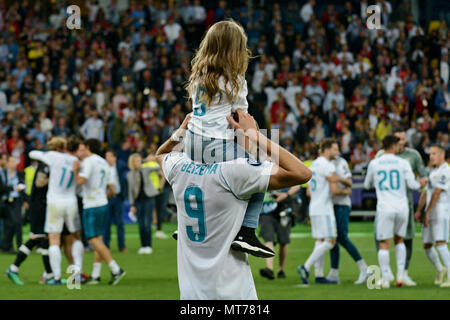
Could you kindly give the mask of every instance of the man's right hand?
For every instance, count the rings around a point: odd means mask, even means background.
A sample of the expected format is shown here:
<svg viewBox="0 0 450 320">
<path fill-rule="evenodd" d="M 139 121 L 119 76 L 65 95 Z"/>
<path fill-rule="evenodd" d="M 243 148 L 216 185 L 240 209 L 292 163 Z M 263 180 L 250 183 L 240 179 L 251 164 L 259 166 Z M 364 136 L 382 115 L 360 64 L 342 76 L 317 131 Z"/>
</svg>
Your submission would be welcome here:
<svg viewBox="0 0 450 320">
<path fill-rule="evenodd" d="M 414 215 L 415 221 L 418 221 L 419 222 L 421 217 L 421 213 L 420 211 L 416 211 Z"/>
<path fill-rule="evenodd" d="M 248 130 L 252 130 L 257 131 L 256 121 L 254 119 L 250 114 L 246 113 L 240 109 L 239 108 L 236 112 L 238 115 L 238 122 L 235 121 L 232 116 L 227 116 L 227 119 L 234 128 L 236 130 L 242 130 L 245 132 Z"/>
</svg>

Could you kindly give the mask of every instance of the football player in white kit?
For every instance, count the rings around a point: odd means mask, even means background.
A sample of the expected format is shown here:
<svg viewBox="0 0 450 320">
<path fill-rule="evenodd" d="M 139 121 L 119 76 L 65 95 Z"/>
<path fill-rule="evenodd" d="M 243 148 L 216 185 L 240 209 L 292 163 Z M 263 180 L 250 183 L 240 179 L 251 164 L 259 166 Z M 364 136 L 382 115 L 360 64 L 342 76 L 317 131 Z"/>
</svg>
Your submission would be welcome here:
<svg viewBox="0 0 450 320">
<path fill-rule="evenodd" d="M 382 275 L 381 288 L 390 288 L 390 281 L 392 281 L 389 260 L 389 252 L 391 240 L 394 237 L 396 259 L 397 263 L 397 275 L 396 286 L 404 286 L 403 278 L 406 258 L 406 248 L 402 238 L 406 235 L 406 230 L 408 222 L 408 210 L 407 187 L 411 189 L 418 189 L 420 186 L 419 182 L 415 180 L 411 167 L 408 161 L 396 156 L 399 138 L 393 135 L 389 135 L 383 139 L 384 154 L 370 162 L 364 183 L 364 188 L 368 189 L 375 185 L 377 200 L 375 231 L 376 240 L 380 242 L 380 248 L 378 251 L 378 258 Z"/>
<path fill-rule="evenodd" d="M 81 273 L 84 248 L 80 237 L 81 224 L 78 212 L 78 205 L 76 197 L 76 183 L 74 179 L 73 167 L 73 163 L 79 160 L 76 157 L 66 152 L 66 148 L 67 142 L 62 138 L 54 137 L 49 143 L 55 151 L 42 152 L 34 150 L 29 153 L 30 158 L 44 162 L 50 169 L 47 197 L 47 209 L 45 227 L 45 231 L 49 236 L 49 257 L 54 276 L 52 280 L 46 283 L 53 285 L 61 285 L 61 252 L 60 248 L 61 240 L 61 233 L 65 223 L 70 233 L 74 236 L 75 240 L 72 246 L 72 253 L 75 265 Z"/>
<path fill-rule="evenodd" d="M 157 150 L 157 160 L 161 165 L 166 178 L 173 188 L 178 212 L 178 248 L 177 252 L 178 274 L 181 299 L 258 299 L 247 255 L 248 254 L 234 250 L 230 250 L 230 246 L 241 226 L 250 197 L 256 192 L 264 192 L 268 189 L 278 189 L 304 183 L 310 179 L 311 171 L 293 155 L 269 140 L 256 129 L 255 121 L 250 115 L 238 110 L 238 123 L 231 117 L 226 118 L 237 129 L 242 129 L 251 142 L 258 142 L 260 147 L 279 160 L 279 166 L 266 160 L 262 163 L 250 161 L 244 158 L 223 162 L 208 164 L 193 161 L 184 153 L 171 151 L 179 144 L 172 137 Z M 190 116 L 188 115 L 175 135 L 179 137 L 187 126 Z"/>
<path fill-rule="evenodd" d="M 449 234 L 450 212 L 450 168 L 448 164 L 445 160 L 445 149 L 438 145 L 430 147 L 430 164 L 434 167 L 429 176 L 429 181 L 426 188 L 426 191 L 422 193 L 415 216 L 416 220 L 423 222 L 422 236 L 422 240 L 427 257 L 437 269 L 437 275 L 435 280 L 435 284 L 445 287 L 450 287 L 450 255 L 447 243 Z M 440 262 L 438 252 L 439 252 L 445 267 L 445 269 Z M 422 210 L 426 206 L 426 210 L 422 218 Z M 444 281 L 446 273 L 448 280 Z M 434 244 L 438 250 L 433 247 Z"/>
<path fill-rule="evenodd" d="M 79 145 L 78 154 L 82 161 L 81 165 L 77 160 L 73 165 L 74 177 L 77 184 L 82 186 L 83 202 L 83 231 L 87 239 L 94 249 L 94 258 L 93 271 L 90 279 L 87 284 L 98 284 L 100 280 L 101 266 L 102 259 L 106 262 L 112 273 L 112 277 L 109 283 L 111 285 L 116 285 L 124 277 L 126 273 L 117 263 L 113 258 L 108 248 L 104 243 L 102 239 L 107 221 L 108 209 L 108 198 L 114 195 L 114 182 L 112 176 L 110 167 L 104 158 L 99 156 L 101 149 L 101 142 L 96 139 L 89 139 Z"/>
<path fill-rule="evenodd" d="M 341 189 L 337 183 L 345 180 L 336 174 L 336 168 L 332 162 L 339 153 L 339 148 L 336 140 L 331 138 L 325 138 L 320 145 L 320 156 L 311 164 L 312 176 L 308 186 L 311 199 L 310 203 L 309 212 L 311 222 L 312 236 L 316 241 L 313 251 L 304 264 L 296 268 L 303 284 L 309 285 L 309 271 L 314 264 L 315 268 L 316 283 L 337 283 L 337 281 L 331 281 L 324 277 L 323 270 L 323 263 L 324 255 L 336 245 L 337 231 L 332 199 L 332 195 L 351 195 L 351 189 L 347 187 Z"/>
</svg>

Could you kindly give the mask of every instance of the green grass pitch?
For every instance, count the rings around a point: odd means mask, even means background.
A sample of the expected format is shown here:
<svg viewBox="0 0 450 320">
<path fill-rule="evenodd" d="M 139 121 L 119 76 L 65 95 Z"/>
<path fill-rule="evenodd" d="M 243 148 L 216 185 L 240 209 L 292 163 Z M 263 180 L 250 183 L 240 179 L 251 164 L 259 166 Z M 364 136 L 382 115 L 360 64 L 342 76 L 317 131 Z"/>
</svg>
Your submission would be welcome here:
<svg viewBox="0 0 450 320">
<path fill-rule="evenodd" d="M 112 252 L 114 257 L 127 272 L 126 277 L 114 288 L 107 284 L 110 278 L 109 268 L 103 263 L 101 277 L 103 282 L 96 286 L 82 286 L 80 290 L 74 289 L 70 290 L 65 286 L 54 287 L 38 284 L 43 270 L 41 256 L 33 252 L 21 267 L 20 273 L 21 279 L 25 282 L 25 286 L 15 286 L 6 276 L 4 272 L 14 260 L 14 255 L 0 253 L 0 299 L 126 299 L 175 300 L 179 298 L 176 261 L 176 241 L 171 238 L 164 240 L 153 238 L 153 255 L 136 255 L 140 244 L 136 225 L 126 225 L 126 240 L 129 253 L 119 253 L 114 235 L 112 241 Z M 440 288 L 433 284 L 435 271 L 425 254 L 421 244 L 419 229 L 414 242 L 414 251 L 409 273 L 412 278 L 418 283 L 418 287 L 404 288 L 393 288 L 381 290 L 369 290 L 366 285 L 355 286 L 353 282 L 358 278 L 358 268 L 346 251 L 341 247 L 340 285 L 319 285 L 313 284 L 307 288 L 299 286 L 300 281 L 295 268 L 304 262 L 312 250 L 314 242 L 310 235 L 310 226 L 296 225 L 292 230 L 292 241 L 289 247 L 289 252 L 286 271 L 287 279 L 268 280 L 259 276 L 259 269 L 265 266 L 265 261 L 259 258 L 249 257 L 259 299 L 276 300 L 339 299 L 450 299 L 450 288 Z M 373 237 L 373 222 L 350 222 L 350 239 L 354 242 L 369 265 L 377 264 L 377 257 Z M 84 272 L 90 274 L 92 267 L 93 254 L 91 252 L 84 255 Z M 163 229 L 168 235 L 177 228 L 175 224 L 166 223 Z M 391 266 L 394 273 L 396 269 L 394 251 L 391 247 Z M 325 273 L 329 271 L 329 254 L 325 261 Z M 67 267 L 67 262 L 63 256 L 63 273 Z M 28 228 L 24 227 L 24 239 L 26 242 Z M 277 261 L 275 256 L 275 272 L 277 272 Z M 314 280 L 313 271 L 309 279 Z"/>
</svg>

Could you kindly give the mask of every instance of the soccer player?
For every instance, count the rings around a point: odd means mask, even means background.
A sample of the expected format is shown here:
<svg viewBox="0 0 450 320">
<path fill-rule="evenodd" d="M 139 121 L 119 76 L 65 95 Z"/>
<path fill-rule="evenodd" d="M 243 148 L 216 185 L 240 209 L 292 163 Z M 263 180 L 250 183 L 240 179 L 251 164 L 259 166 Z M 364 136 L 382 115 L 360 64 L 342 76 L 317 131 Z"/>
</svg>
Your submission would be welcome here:
<svg viewBox="0 0 450 320">
<path fill-rule="evenodd" d="M 349 220 L 351 209 L 351 200 L 349 195 L 337 195 L 332 198 L 334 206 L 334 211 L 337 227 L 337 240 L 338 244 L 330 251 L 331 265 L 330 273 L 327 277 L 328 280 L 340 283 L 339 282 L 339 273 L 338 273 L 340 253 L 339 244 L 343 246 L 357 264 L 360 272 L 358 279 L 353 283 L 357 285 L 364 283 L 367 277 L 367 265 L 365 261 L 361 256 L 357 248 L 348 237 Z M 339 187 L 343 189 L 346 187 L 351 189 L 352 183 L 352 175 L 347 162 L 344 158 L 338 156 L 332 161 L 335 166 L 337 175 L 344 180 L 345 183 L 339 183 Z"/>
<path fill-rule="evenodd" d="M 342 189 L 336 184 L 340 182 L 344 184 L 347 182 L 336 174 L 336 169 L 334 165 L 331 161 L 335 159 L 339 152 L 337 141 L 331 137 L 323 140 L 320 146 L 320 156 L 311 164 L 312 176 L 308 186 L 311 199 L 309 212 L 311 221 L 312 236 L 316 241 L 313 251 L 304 264 L 296 268 L 304 285 L 309 285 L 309 272 L 312 266 L 315 265 L 315 278 L 316 283 L 337 283 L 337 281 L 331 281 L 324 277 L 323 270 L 324 255 L 336 245 L 337 230 L 336 229 L 336 222 L 333 208 L 332 195 L 338 195 L 347 196 L 351 194 L 351 190 L 348 186 Z"/>
<path fill-rule="evenodd" d="M 65 224 L 70 232 L 76 240 L 72 246 L 72 253 L 74 260 L 74 264 L 78 267 L 81 273 L 84 248 L 80 238 L 81 223 L 78 213 L 78 209 L 76 197 L 76 186 L 72 169 L 73 163 L 77 161 L 76 157 L 66 152 L 66 139 L 55 137 L 49 143 L 55 151 L 44 152 L 34 150 L 29 153 L 30 158 L 41 161 L 48 165 L 50 169 L 49 185 L 47 195 L 47 211 L 44 231 L 49 234 L 49 253 L 50 263 L 54 276 L 47 284 L 56 285 L 61 285 L 61 233 Z"/>
<path fill-rule="evenodd" d="M 89 139 L 80 144 L 77 153 L 82 162 L 75 161 L 73 165 L 74 178 L 78 185 L 82 185 L 83 199 L 83 230 L 87 239 L 94 249 L 94 262 L 92 275 L 87 284 L 98 284 L 100 280 L 101 266 L 102 259 L 106 262 L 111 270 L 112 276 L 109 284 L 116 285 L 125 276 L 126 272 L 122 270 L 112 256 L 109 249 L 104 243 L 102 239 L 107 221 L 108 209 L 108 198 L 114 196 L 114 183 L 109 165 L 99 154 L 101 151 L 101 141 L 94 139 Z"/>
<path fill-rule="evenodd" d="M 400 138 L 390 135 L 383 139 L 384 154 L 370 162 L 364 183 L 364 188 L 368 189 L 375 185 L 377 200 L 375 231 L 375 238 L 379 242 L 378 259 L 382 275 L 381 288 L 390 288 L 390 281 L 394 280 L 390 269 L 389 258 L 389 252 L 391 239 L 394 238 L 397 266 L 397 273 L 396 286 L 404 286 L 404 274 L 406 259 L 406 249 L 403 239 L 406 234 L 406 230 L 408 223 L 408 207 L 407 192 L 406 188 L 417 189 L 421 186 L 415 179 L 409 162 L 395 155 L 398 151 L 398 143 Z"/>
<path fill-rule="evenodd" d="M 241 227 L 249 199 L 253 194 L 271 189 L 278 189 L 304 183 L 311 177 L 311 171 L 293 155 L 269 140 L 256 129 L 255 121 L 250 115 L 238 110 L 238 123 L 229 116 L 228 120 L 237 129 L 242 129 L 251 142 L 258 142 L 262 149 L 273 155 L 278 153 L 279 166 L 267 161 L 261 163 L 248 160 L 244 158 L 211 164 L 204 164 L 192 161 L 186 154 L 172 151 L 179 143 L 172 137 L 157 150 L 157 160 L 163 169 L 164 174 L 173 189 L 178 211 L 178 248 L 177 253 L 178 275 L 181 299 L 258 299 L 246 253 L 230 249 L 230 245 Z M 179 129 L 187 129 L 188 115 Z M 178 138 L 181 133 L 178 129 L 175 134 Z"/>
<path fill-rule="evenodd" d="M 419 181 L 422 187 L 424 187 L 426 183 L 426 175 L 422 159 L 418 151 L 412 148 L 406 147 L 406 132 L 402 129 L 396 129 L 393 134 L 399 139 L 397 156 L 408 161 L 414 173 L 420 178 Z M 413 250 L 413 240 L 415 236 L 414 209 L 413 194 L 411 189 L 407 189 L 408 206 L 409 210 L 407 231 L 403 241 L 406 247 L 407 252 L 406 259 L 404 277 L 404 284 L 407 286 L 416 286 L 416 284 L 409 275 L 408 272 Z M 385 150 L 380 150 L 375 157 L 381 156 Z M 379 248 L 379 244 L 377 241 L 377 251 Z"/>
<path fill-rule="evenodd" d="M 416 220 L 421 220 L 423 224 L 422 235 L 422 240 L 427 257 L 437 269 L 437 275 L 434 283 L 442 286 L 440 287 L 450 287 L 450 253 L 447 245 L 449 233 L 450 213 L 450 168 L 445 159 L 445 149 L 438 145 L 430 147 L 430 164 L 434 167 L 429 176 L 429 181 L 425 190 L 421 195 L 418 207 L 415 216 Z M 437 252 L 439 252 L 445 267 L 442 266 Z M 426 211 L 423 218 L 421 214 L 426 203 Z M 447 280 L 444 282 L 445 275 L 447 272 Z M 437 251 L 433 246 L 435 244 Z"/>
<path fill-rule="evenodd" d="M 32 183 L 31 191 L 29 199 L 30 207 L 30 237 L 28 241 L 20 246 L 14 262 L 5 273 L 15 285 L 23 285 L 23 283 L 19 276 L 19 268 L 34 248 L 38 246 L 41 250 L 45 271 L 44 276 L 45 280 L 50 280 L 53 276 L 49 260 L 48 251 L 49 242 L 48 241 L 47 235 L 44 231 L 47 199 L 46 198 L 48 187 L 49 167 L 42 162 L 38 162 L 38 164 Z"/>
</svg>

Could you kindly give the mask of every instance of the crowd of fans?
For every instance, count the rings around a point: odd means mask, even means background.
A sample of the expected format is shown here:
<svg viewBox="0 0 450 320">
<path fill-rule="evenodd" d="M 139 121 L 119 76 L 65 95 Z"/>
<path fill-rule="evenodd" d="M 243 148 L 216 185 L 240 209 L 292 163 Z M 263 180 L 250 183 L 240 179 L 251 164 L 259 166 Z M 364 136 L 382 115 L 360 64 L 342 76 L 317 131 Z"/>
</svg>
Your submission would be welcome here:
<svg viewBox="0 0 450 320">
<path fill-rule="evenodd" d="M 430 22 L 423 26 L 414 21 L 408 1 L 399 4 L 395 11 L 387 0 L 378 1 L 381 11 L 381 29 L 370 30 L 366 26 L 368 1 L 346 1 L 339 5 L 317 5 L 314 0 L 282 2 L 265 1 L 262 7 L 252 1 L 172 1 L 129 1 L 129 7 L 121 11 L 116 0 L 104 8 L 96 1 L 88 1 L 83 10 L 81 30 L 66 28 L 66 2 L 49 2 L 47 9 L 41 1 L 0 2 L 0 153 L 9 153 L 19 160 L 18 170 L 23 170 L 28 164 L 27 152 L 33 149 L 44 149 L 47 138 L 76 134 L 84 138 L 97 138 L 116 151 L 120 160 L 126 161 L 130 154 L 137 152 L 146 156 L 171 135 L 192 107 L 183 87 L 189 73 L 191 58 L 205 30 L 215 22 L 229 18 L 239 21 L 247 30 L 249 46 L 254 55 L 247 73 L 250 111 L 262 128 L 279 129 L 281 143 L 302 158 L 308 158 L 313 144 L 331 135 L 339 139 L 343 155 L 351 161 L 352 170 L 363 171 L 380 146 L 380 141 L 393 129 L 404 126 L 410 146 L 417 148 L 427 162 L 427 148 L 434 142 L 449 148 L 449 113 L 450 109 L 449 66 L 450 30 L 445 21 Z"/>
</svg>

